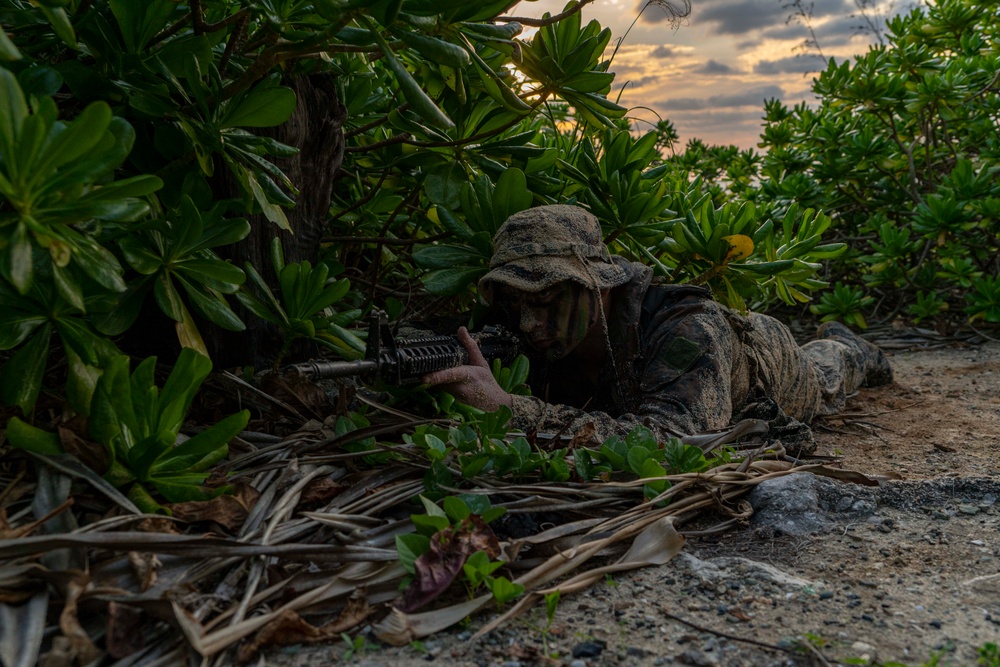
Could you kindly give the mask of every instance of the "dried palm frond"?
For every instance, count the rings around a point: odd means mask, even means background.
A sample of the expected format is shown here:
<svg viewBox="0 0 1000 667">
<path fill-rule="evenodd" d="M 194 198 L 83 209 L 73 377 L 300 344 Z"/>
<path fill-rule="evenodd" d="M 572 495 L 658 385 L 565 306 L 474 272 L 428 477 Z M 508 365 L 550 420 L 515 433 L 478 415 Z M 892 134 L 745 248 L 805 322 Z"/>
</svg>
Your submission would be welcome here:
<svg viewBox="0 0 1000 667">
<path fill-rule="evenodd" d="M 393 414 L 394 421 L 336 436 L 321 423 L 280 439 L 247 432 L 245 452 L 222 464 L 229 477 L 256 489 L 242 499 L 243 514 L 233 523 L 236 499 L 215 507 L 177 507 L 194 523 L 142 514 L 127 497 L 71 456 L 35 456 L 34 493 L 0 493 L 0 525 L 7 539 L 0 539 L 0 662 L 7 665 L 34 665 L 46 652 L 63 661 L 88 662 L 106 653 L 117 659 L 132 651 L 146 664 L 178 664 L 192 651 L 218 665 L 251 660 L 260 649 L 285 637 L 303 641 L 333 640 L 352 628 L 371 623 L 380 639 L 397 645 L 435 633 L 492 604 L 488 594 L 455 603 L 443 597 L 434 609 L 406 614 L 393 605 L 406 572 L 398 560 L 396 537 L 413 531 L 414 498 L 424 492 L 429 463 L 413 445 L 381 445 L 362 451 L 346 451 L 345 445 L 415 427 L 401 414 Z M 861 484 L 875 483 L 861 474 L 820 465 L 796 466 L 772 450 L 764 460 L 761 446 L 744 457 L 706 471 L 651 479 L 584 482 L 511 481 L 487 475 L 464 480 L 443 492 L 485 495 L 512 514 L 557 513 L 565 522 L 538 525 L 527 534 L 502 540 L 500 547 L 514 579 L 527 592 L 520 601 L 482 627 L 480 635 L 518 615 L 552 589 L 567 594 L 587 588 L 607 574 L 668 562 L 684 545 L 676 527 L 707 510 L 720 511 L 727 526 L 748 516 L 739 499 L 760 482 L 787 474 L 807 472 Z M 154 627 L 145 645 L 128 640 L 128 627 Z M 654 498 L 644 498 L 644 485 L 663 479 L 671 486 Z M 77 609 L 85 603 L 108 611 L 80 619 Z M 374 454 L 391 459 L 380 467 L 367 467 L 364 457 Z M 717 433 L 697 441 L 708 450 L 721 444 Z M 61 632 L 48 640 L 43 629 L 57 623 Z M 199 532 L 207 526 L 212 531 L 234 530 L 232 536 Z M 322 493 L 312 492 L 321 481 Z"/>
</svg>

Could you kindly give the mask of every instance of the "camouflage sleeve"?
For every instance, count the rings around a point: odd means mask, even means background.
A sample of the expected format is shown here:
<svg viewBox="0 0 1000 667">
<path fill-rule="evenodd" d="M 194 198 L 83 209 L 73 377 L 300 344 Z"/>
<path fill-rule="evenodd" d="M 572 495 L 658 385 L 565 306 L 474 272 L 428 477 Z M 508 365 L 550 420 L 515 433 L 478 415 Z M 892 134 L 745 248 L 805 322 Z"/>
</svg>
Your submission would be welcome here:
<svg viewBox="0 0 1000 667">
<path fill-rule="evenodd" d="M 512 426 L 516 429 L 546 433 L 554 433 L 561 432 L 566 435 L 578 435 L 593 426 L 594 432 L 590 440 L 596 443 L 603 442 L 613 435 L 623 437 L 640 424 L 650 429 L 658 440 L 665 441 L 671 436 L 680 436 L 685 433 L 657 420 L 650 420 L 634 414 L 627 414 L 615 418 L 605 412 L 594 411 L 590 412 L 564 405 L 545 403 L 542 399 L 528 396 L 512 396 Z"/>
<path fill-rule="evenodd" d="M 593 424 L 596 430 L 594 440 L 602 441 L 612 435 L 624 435 L 640 424 L 650 428 L 659 439 L 702 432 L 727 426 L 733 415 L 733 376 L 741 349 L 736 335 L 720 305 L 710 303 L 675 317 L 664 317 L 652 330 L 643 355 L 644 365 L 639 371 L 640 394 L 635 412 L 615 417 L 603 412 L 590 412 L 562 405 L 548 404 L 537 398 L 514 396 L 512 407 L 515 427 L 527 430 L 575 434 L 588 424 Z"/>
</svg>

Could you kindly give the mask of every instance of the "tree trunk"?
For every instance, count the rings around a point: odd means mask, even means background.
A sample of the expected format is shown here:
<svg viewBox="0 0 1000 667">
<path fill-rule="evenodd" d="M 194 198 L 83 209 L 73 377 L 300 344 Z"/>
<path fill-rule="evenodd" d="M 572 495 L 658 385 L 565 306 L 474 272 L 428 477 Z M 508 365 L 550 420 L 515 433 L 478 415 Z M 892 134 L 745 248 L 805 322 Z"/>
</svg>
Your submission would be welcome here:
<svg viewBox="0 0 1000 667">
<path fill-rule="evenodd" d="M 336 95 L 335 78 L 327 73 L 297 77 L 286 84 L 296 92 L 297 107 L 287 122 L 274 128 L 265 128 L 261 133 L 300 150 L 294 157 L 274 160 L 299 191 L 294 208 L 285 211 L 294 234 L 283 231 L 262 214 L 250 215 L 251 231 L 247 238 L 228 249 L 227 255 L 238 267 L 249 261 L 276 291 L 277 283 L 270 257 L 271 240 L 276 236 L 281 237 L 286 263 L 306 260 L 315 263 L 330 206 L 333 181 L 344 157 L 344 138 L 342 126 L 346 118 L 346 110 Z M 204 326 L 202 332 L 216 368 L 248 364 L 261 369 L 273 362 L 282 342 L 275 327 L 262 321 L 238 305 L 236 311 L 247 324 L 244 332 L 227 332 L 211 325 Z M 218 185 L 219 197 L 240 197 L 239 187 L 228 170 L 220 170 L 225 176 Z"/>
</svg>

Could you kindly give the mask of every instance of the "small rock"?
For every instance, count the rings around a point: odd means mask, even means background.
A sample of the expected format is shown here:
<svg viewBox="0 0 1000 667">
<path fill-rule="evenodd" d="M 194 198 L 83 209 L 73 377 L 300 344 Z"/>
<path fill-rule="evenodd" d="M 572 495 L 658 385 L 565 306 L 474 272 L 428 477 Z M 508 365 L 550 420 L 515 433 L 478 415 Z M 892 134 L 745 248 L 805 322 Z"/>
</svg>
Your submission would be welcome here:
<svg viewBox="0 0 1000 667">
<path fill-rule="evenodd" d="M 957 509 L 962 513 L 968 515 L 974 515 L 979 514 L 980 508 L 975 505 L 969 504 L 960 504 Z"/>
<path fill-rule="evenodd" d="M 601 640 L 582 642 L 576 645 L 572 650 L 572 658 L 586 658 L 599 656 L 604 650 L 606 646 L 606 642 Z"/>
<path fill-rule="evenodd" d="M 502 667 L 522 667 L 522 663 L 517 660 L 509 660 L 511 661 L 506 661 L 502 663 Z"/>
<path fill-rule="evenodd" d="M 570 667 L 587 667 L 587 662 L 581 659 L 576 659 L 570 662 Z"/>
<path fill-rule="evenodd" d="M 857 641 L 852 644 L 850 648 L 853 655 L 859 659 L 866 660 L 868 664 L 876 663 L 877 659 L 877 651 L 876 647 L 861 641 Z"/>
<path fill-rule="evenodd" d="M 929 625 L 937 629 L 941 629 L 943 625 L 943 622 L 939 620 L 933 620 L 929 622 Z"/>
<path fill-rule="evenodd" d="M 718 659 L 701 651 L 691 649 L 680 654 L 675 658 L 683 664 L 690 665 L 697 667 L 717 667 L 719 664 Z"/>
</svg>

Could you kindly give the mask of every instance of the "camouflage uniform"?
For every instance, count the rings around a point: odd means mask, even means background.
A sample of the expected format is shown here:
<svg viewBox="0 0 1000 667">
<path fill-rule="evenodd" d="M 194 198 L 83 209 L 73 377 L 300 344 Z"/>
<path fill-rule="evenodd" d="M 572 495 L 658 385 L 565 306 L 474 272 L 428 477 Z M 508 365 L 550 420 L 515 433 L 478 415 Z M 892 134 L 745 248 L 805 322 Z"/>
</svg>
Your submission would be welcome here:
<svg viewBox="0 0 1000 667">
<path fill-rule="evenodd" d="M 491 270 L 479 284 L 488 302 L 497 283 L 527 292 L 540 291 L 562 280 L 573 280 L 590 289 L 612 289 L 612 309 L 605 324 L 608 355 L 596 386 L 579 370 L 579 359 L 546 360 L 542 355 L 532 359 L 532 397 L 513 396 L 514 426 L 526 430 L 574 433 L 593 423 L 596 440 L 623 434 L 642 423 L 661 437 L 691 434 L 724 427 L 743 418 L 761 418 L 771 423 L 771 438 L 780 438 L 788 448 L 808 453 L 814 445 L 807 424 L 816 414 L 830 414 L 842 409 L 847 396 L 864 383 L 877 384 L 891 381 L 891 367 L 878 349 L 835 322 L 820 328 L 821 338 L 799 348 L 787 327 L 769 316 L 753 313 L 745 317 L 713 301 L 707 288 L 651 283 L 652 269 L 607 253 L 595 217 L 572 205 L 533 208 L 510 217 L 497 233 Z"/>
</svg>

